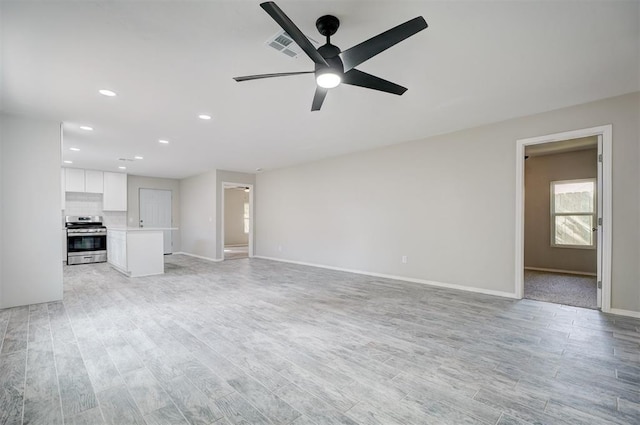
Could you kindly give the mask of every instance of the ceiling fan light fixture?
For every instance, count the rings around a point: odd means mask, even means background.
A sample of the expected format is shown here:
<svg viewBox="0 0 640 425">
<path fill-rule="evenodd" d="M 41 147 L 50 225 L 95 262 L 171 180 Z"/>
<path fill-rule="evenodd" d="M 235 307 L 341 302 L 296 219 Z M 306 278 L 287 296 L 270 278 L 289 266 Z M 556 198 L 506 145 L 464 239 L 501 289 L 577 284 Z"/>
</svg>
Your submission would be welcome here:
<svg viewBox="0 0 640 425">
<path fill-rule="evenodd" d="M 327 71 L 322 72 L 318 72 L 316 78 L 317 85 L 320 87 L 329 89 L 337 87 L 341 82 L 341 76 L 337 73 L 330 69 L 325 70 Z"/>
</svg>

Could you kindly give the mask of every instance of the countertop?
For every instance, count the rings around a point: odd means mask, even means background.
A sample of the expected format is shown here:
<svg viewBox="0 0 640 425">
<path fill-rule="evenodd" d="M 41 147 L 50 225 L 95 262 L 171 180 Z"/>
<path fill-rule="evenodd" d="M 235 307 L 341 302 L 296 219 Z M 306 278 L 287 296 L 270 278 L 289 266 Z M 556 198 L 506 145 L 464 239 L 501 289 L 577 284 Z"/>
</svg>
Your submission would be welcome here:
<svg viewBox="0 0 640 425">
<path fill-rule="evenodd" d="M 155 231 L 180 230 L 176 227 L 122 227 L 108 227 L 107 230 L 118 231 L 132 232 L 153 231 Z"/>
</svg>

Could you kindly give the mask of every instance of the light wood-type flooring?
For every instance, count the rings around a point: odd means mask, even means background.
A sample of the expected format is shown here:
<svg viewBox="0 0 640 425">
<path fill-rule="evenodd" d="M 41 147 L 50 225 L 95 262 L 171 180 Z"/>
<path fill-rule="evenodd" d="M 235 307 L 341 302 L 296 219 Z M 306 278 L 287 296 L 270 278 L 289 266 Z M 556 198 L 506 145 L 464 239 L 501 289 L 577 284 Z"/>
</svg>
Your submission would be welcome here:
<svg viewBox="0 0 640 425">
<path fill-rule="evenodd" d="M 640 320 L 603 314 L 597 311 L 526 300 L 519 301 L 404 282 L 256 259 L 247 259 L 214 263 L 179 255 L 166 257 L 166 275 L 128 279 L 105 264 L 64 266 L 64 301 L 0 310 L 0 424 L 209 424 L 374 425 L 443 424 L 638 424 L 640 419 Z"/>
</svg>

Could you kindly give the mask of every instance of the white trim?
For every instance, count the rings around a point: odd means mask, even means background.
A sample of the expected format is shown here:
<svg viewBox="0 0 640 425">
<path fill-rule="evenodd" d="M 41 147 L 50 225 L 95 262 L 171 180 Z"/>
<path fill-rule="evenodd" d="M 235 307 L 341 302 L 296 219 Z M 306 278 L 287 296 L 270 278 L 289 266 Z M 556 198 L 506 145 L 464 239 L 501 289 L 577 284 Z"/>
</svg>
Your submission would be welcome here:
<svg viewBox="0 0 640 425">
<path fill-rule="evenodd" d="M 640 312 L 614 308 L 613 309 L 612 307 L 608 313 L 618 315 L 636 318 L 640 318 Z"/>
<path fill-rule="evenodd" d="M 224 261 L 224 249 L 225 245 L 224 240 L 224 229 L 225 221 L 224 202 L 225 194 L 224 190 L 228 188 L 243 187 L 249 187 L 249 216 L 248 251 L 248 257 L 251 258 L 254 256 L 254 184 L 246 183 L 241 183 L 222 181 L 221 208 L 220 212 L 221 222 L 220 237 L 221 239 L 220 244 L 222 249 L 221 251 L 222 259 L 217 261 Z"/>
<path fill-rule="evenodd" d="M 172 254 L 175 255 L 184 255 L 209 261 L 216 262 L 220 262 L 224 260 L 222 259 L 216 259 L 185 252 L 176 252 Z"/>
<path fill-rule="evenodd" d="M 365 271 L 344 268 L 306 262 L 270 257 L 256 255 L 255 258 L 295 264 L 351 273 L 409 282 L 422 284 L 450 289 L 458 290 L 508 298 L 513 299 L 517 298 L 515 294 L 511 293 L 461 285 L 413 278 Z"/>
<path fill-rule="evenodd" d="M 611 268 L 612 216 L 612 124 L 594 127 L 517 140 L 516 145 L 516 153 L 515 236 L 515 294 L 517 298 L 523 298 L 524 294 L 523 272 L 524 268 L 524 164 L 525 146 L 601 135 L 603 142 L 603 157 L 602 196 L 603 212 L 602 239 L 601 243 L 603 255 L 601 271 L 602 271 L 602 312 L 611 312 Z"/>
<path fill-rule="evenodd" d="M 557 269 L 546 268 L 534 267 L 529 267 L 525 266 L 524 269 L 527 270 L 540 271 L 558 273 L 589 276 L 597 276 L 597 273 L 584 272 L 578 271 L 567 270 Z"/>
</svg>

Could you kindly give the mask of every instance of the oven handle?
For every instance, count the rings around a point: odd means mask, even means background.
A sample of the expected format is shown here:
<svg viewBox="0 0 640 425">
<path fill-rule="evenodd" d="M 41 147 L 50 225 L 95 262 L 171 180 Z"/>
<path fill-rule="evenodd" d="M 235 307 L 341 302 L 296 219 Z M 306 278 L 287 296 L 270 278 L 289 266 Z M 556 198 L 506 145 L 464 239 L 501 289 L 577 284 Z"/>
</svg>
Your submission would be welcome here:
<svg viewBox="0 0 640 425">
<path fill-rule="evenodd" d="M 78 233 L 74 232 L 67 232 L 67 236 L 70 237 L 90 236 L 107 236 L 107 234 L 108 233 L 100 231 L 102 232 L 82 232 Z"/>
</svg>

